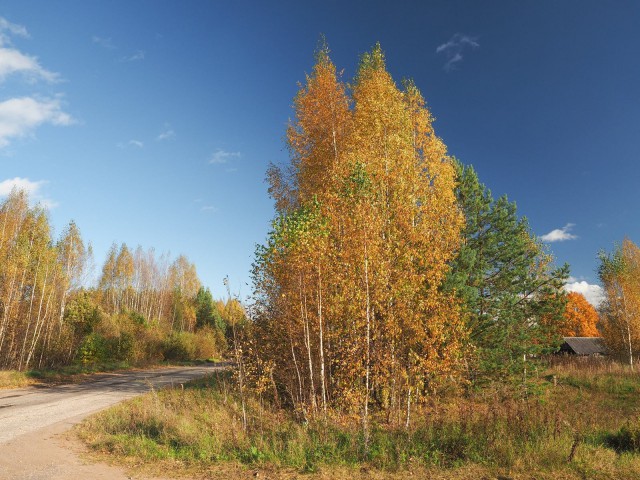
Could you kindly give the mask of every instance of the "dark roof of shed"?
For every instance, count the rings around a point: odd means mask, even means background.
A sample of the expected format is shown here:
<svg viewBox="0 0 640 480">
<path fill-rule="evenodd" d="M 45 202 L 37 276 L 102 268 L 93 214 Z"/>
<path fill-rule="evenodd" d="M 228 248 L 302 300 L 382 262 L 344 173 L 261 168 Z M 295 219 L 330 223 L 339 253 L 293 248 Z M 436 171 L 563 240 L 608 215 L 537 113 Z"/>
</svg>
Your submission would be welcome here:
<svg viewBox="0 0 640 480">
<path fill-rule="evenodd" d="M 606 354 L 607 350 L 604 344 L 602 337 L 563 337 L 565 344 L 578 355 Z"/>
</svg>

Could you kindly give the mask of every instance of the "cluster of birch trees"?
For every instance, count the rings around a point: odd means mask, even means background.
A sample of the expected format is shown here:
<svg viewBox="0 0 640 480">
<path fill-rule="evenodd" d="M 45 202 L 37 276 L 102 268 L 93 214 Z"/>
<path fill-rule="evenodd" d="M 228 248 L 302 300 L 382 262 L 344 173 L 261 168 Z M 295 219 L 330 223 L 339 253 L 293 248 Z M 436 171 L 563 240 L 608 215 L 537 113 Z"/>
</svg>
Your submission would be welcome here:
<svg viewBox="0 0 640 480">
<path fill-rule="evenodd" d="M 0 205 L 0 368 L 10 368 L 25 369 L 34 364 L 44 366 L 50 363 L 49 352 L 56 352 L 56 360 L 65 353 L 70 330 L 64 321 L 65 306 L 71 292 L 82 283 L 90 251 L 84 244 L 75 223 L 70 223 L 56 243 L 52 240 L 46 211 L 38 206 L 31 209 L 26 192 L 14 190 Z"/>
<path fill-rule="evenodd" d="M 58 366 L 80 361 L 161 359 L 169 349 L 177 357 L 191 351 L 219 355 L 224 347 L 224 322 L 221 317 L 227 306 L 212 299 L 210 292 L 202 287 L 194 265 L 183 255 L 173 261 L 166 255 L 156 256 L 152 249 L 144 251 L 140 246 L 133 252 L 124 244 L 112 247 L 108 254 L 96 287 L 89 287 L 93 259 L 90 245 L 84 242 L 77 226 L 72 222 L 66 227 L 57 240 L 53 239 L 46 211 L 40 206 L 31 207 L 26 192 L 15 190 L 0 204 L 0 368 L 22 370 Z"/>
<path fill-rule="evenodd" d="M 365 424 L 371 404 L 409 413 L 410 403 L 459 375 L 464 358 L 461 353 L 466 334 L 455 295 L 440 288 L 459 245 L 464 219 L 455 198 L 455 168 L 443 142 L 434 134 L 431 116 L 417 87 L 409 81 L 400 90 L 386 70 L 382 49 L 378 46 L 363 56 L 349 95 L 324 47 L 318 52 L 316 65 L 294 100 L 295 118 L 287 132 L 292 161 L 286 168 L 270 167 L 268 177 L 277 212 L 267 244 L 258 248 L 254 270 L 256 301 L 253 347 L 260 374 L 271 379 L 278 395 L 306 415 L 334 406 L 363 416 Z"/>
<path fill-rule="evenodd" d="M 114 244 L 108 252 L 97 287 L 102 295 L 102 304 L 106 311 L 111 314 L 134 312 L 140 315 L 148 322 L 169 324 L 171 330 L 194 332 L 196 323 L 196 306 L 194 300 L 202 286 L 196 272 L 196 268 L 183 254 L 171 263 L 168 256 L 162 255 L 157 259 L 153 249 L 145 250 L 139 245 L 133 253 L 124 242 L 120 247 Z"/>
<path fill-rule="evenodd" d="M 460 188 L 462 171 L 433 130 L 432 117 L 417 86 L 409 81 L 398 87 L 387 70 L 380 45 L 362 57 L 354 81 L 348 85 L 342 81 L 324 46 L 317 52 L 316 63 L 294 100 L 295 116 L 288 127 L 287 138 L 291 161 L 283 166 L 270 166 L 267 176 L 277 212 L 267 242 L 256 250 L 254 269 L 255 305 L 243 345 L 245 374 L 256 390 L 273 396 L 275 402 L 287 404 L 307 417 L 333 409 L 361 416 L 366 435 L 371 410 L 387 412 L 387 420 L 408 425 L 413 405 L 444 388 L 467 381 L 481 350 L 501 349 L 500 361 L 526 355 L 543 335 L 530 335 L 527 342 L 512 342 L 522 331 L 533 330 L 542 314 L 553 320 L 562 316 L 564 305 L 562 286 L 568 268 L 553 269 L 548 255 L 515 212 L 515 206 L 504 199 L 494 202 L 478 180 L 466 190 Z M 478 245 L 471 251 L 462 245 Z"/>
<path fill-rule="evenodd" d="M 621 245 L 616 246 L 611 253 L 601 252 L 599 274 L 603 286 L 605 297 L 600 309 L 601 317 L 600 330 L 610 351 L 622 358 L 626 359 L 632 368 L 640 350 L 640 248 L 629 239 L 625 238 Z"/>
</svg>

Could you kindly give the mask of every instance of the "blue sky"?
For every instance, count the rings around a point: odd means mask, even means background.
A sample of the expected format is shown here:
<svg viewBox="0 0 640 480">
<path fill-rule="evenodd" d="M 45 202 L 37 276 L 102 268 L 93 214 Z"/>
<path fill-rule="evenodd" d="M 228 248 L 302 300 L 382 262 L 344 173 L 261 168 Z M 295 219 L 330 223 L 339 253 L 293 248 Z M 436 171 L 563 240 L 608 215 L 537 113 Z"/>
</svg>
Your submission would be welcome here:
<svg viewBox="0 0 640 480">
<path fill-rule="evenodd" d="M 158 253 L 186 254 L 217 297 L 224 294 L 222 279 L 229 274 L 232 290 L 244 297 L 251 292 L 249 272 L 255 244 L 264 241 L 273 212 L 263 179 L 268 163 L 287 161 L 283 139 L 297 85 L 312 68 L 314 50 L 321 32 L 326 35 L 335 64 L 351 79 L 360 55 L 380 40 L 393 78 L 413 77 L 437 119 L 435 127 L 453 155 L 473 165 L 496 197 L 506 193 L 557 257 L 557 263 L 571 263 L 574 289 L 597 294 L 597 251 L 610 249 L 626 235 L 639 243 L 640 112 L 640 3 L 576 1 L 309 2 L 177 1 L 25 1 L 3 2 L 0 12 L 0 195 L 17 183 L 30 190 L 35 200 L 50 206 L 50 218 L 58 233 L 72 218 L 94 247 L 98 270 L 112 241 L 155 248 Z"/>
</svg>

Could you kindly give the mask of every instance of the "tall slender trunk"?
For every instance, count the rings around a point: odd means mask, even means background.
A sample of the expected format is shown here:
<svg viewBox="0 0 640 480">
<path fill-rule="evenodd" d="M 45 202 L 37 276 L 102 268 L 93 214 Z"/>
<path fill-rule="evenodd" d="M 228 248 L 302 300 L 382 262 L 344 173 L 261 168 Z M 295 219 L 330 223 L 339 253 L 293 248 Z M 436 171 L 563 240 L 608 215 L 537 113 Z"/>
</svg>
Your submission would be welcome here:
<svg viewBox="0 0 640 480">
<path fill-rule="evenodd" d="M 16 338 L 16 327 L 14 326 L 10 333 L 11 333 L 8 350 L 8 354 L 7 358 L 10 365 L 15 361 L 16 353 L 14 350 L 14 346 Z M 26 278 L 27 268 L 28 267 L 24 266 L 22 272 L 22 276 L 20 286 L 18 289 L 18 295 L 23 291 Z M 17 299 L 18 305 L 18 312 L 17 316 L 19 316 L 20 310 L 19 298 Z M 9 308 L 8 316 L 12 315 L 11 314 L 11 308 Z M 11 358 L 11 357 L 13 357 L 13 362 Z M 17 317 L 16 322 L 17 324 Z"/>
<path fill-rule="evenodd" d="M 71 258 L 67 258 L 66 271 L 66 275 L 62 283 L 63 285 L 63 290 L 60 307 L 59 318 L 59 322 L 61 326 L 63 321 L 66 304 L 66 300 L 68 293 L 69 289 L 67 286 L 67 282 L 71 283 Z M 72 234 L 70 240 L 71 243 L 69 252 L 71 257 L 74 250 L 74 238 Z"/>
<path fill-rule="evenodd" d="M 27 344 L 32 321 L 32 316 L 33 302 L 36 294 L 37 284 L 37 277 L 39 269 L 41 255 L 39 254 L 37 259 L 36 266 L 34 273 L 34 278 L 32 288 L 31 295 L 27 317 L 27 326 L 25 331 L 20 355 L 19 359 L 18 368 L 21 371 Z"/>
<path fill-rule="evenodd" d="M 305 345 L 307 351 L 310 386 L 310 398 L 312 407 L 315 413 L 317 406 L 316 400 L 315 385 L 313 369 L 312 350 L 310 334 L 305 286 L 302 273 L 300 276 L 300 304 L 304 335 Z"/>
<path fill-rule="evenodd" d="M 42 328 L 42 324 L 44 323 L 44 318 L 42 316 L 42 309 L 44 301 L 46 290 L 48 275 L 50 268 L 49 264 L 47 264 L 43 285 L 41 288 L 41 296 L 39 304 L 37 317 L 33 335 L 31 343 L 25 364 L 25 369 L 28 369 L 29 365 L 39 339 Z"/>
<path fill-rule="evenodd" d="M 321 391 L 324 415 L 327 416 L 327 394 L 326 389 L 325 366 L 324 344 L 323 333 L 324 328 L 323 323 L 323 313 L 322 306 L 323 308 L 322 287 L 322 277 L 320 261 L 318 263 L 318 313 L 319 335 L 320 370 Z"/>
<path fill-rule="evenodd" d="M 408 389 L 407 397 L 406 414 L 405 428 L 409 429 L 410 423 L 410 418 L 411 398 L 411 394 L 412 390 L 410 386 Z"/>
<path fill-rule="evenodd" d="M 303 403 L 303 387 L 300 369 L 298 364 L 293 341 L 293 336 L 290 327 L 289 330 L 289 337 L 293 362 L 295 367 L 298 383 L 298 403 Z"/>
<path fill-rule="evenodd" d="M 625 289 L 621 288 L 621 294 L 620 298 L 622 301 L 622 308 L 624 319 L 625 319 L 626 333 L 627 338 L 626 341 L 628 349 L 629 361 L 630 369 L 632 370 L 634 369 L 633 358 L 633 351 L 631 333 L 631 320 L 630 320 L 626 305 L 626 300 L 624 290 Z"/>
<path fill-rule="evenodd" d="M 42 368 L 43 361 L 45 353 L 48 353 L 50 346 L 51 333 L 53 329 L 54 322 L 52 318 L 47 324 L 45 332 L 45 338 L 43 347 L 41 351 L 40 357 L 38 361 L 38 369 Z M 54 288 L 51 288 L 45 309 L 44 318 L 48 318 L 48 314 L 52 297 L 54 292 Z M 55 274 L 53 280 L 55 283 Z"/>
<path fill-rule="evenodd" d="M 369 414 L 368 409 L 370 390 L 370 373 L 371 365 L 370 361 L 371 331 L 371 307 L 370 296 L 369 273 L 368 263 L 369 263 L 367 248 L 367 239 L 365 233 L 364 256 L 365 284 L 366 292 L 366 341 L 365 374 L 365 395 L 363 409 L 363 428 L 365 449 L 368 453 L 369 439 Z"/>
<path fill-rule="evenodd" d="M 9 314 L 11 303 L 13 299 L 15 281 L 17 276 L 18 268 L 14 265 L 14 270 L 8 292 L 8 297 L 4 303 L 3 309 L 3 313 L 2 322 L 0 325 L 0 359 L 1 357 L 2 349 L 4 341 L 6 331 L 9 320 Z"/>
</svg>

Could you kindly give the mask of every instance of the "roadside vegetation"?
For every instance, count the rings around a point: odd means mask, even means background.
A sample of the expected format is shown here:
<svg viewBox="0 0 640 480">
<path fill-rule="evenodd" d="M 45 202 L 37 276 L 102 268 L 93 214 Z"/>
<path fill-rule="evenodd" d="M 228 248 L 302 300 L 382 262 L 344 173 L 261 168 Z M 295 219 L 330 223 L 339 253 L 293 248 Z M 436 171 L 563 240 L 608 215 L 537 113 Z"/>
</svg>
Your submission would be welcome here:
<svg viewBox="0 0 640 480">
<path fill-rule="evenodd" d="M 228 319 L 243 309 L 236 300 L 214 301 L 208 288 L 202 286 L 194 265 L 182 254 L 173 260 L 165 255 L 157 256 L 153 249 L 145 250 L 141 247 L 132 250 L 125 244 L 112 246 L 103 265 L 95 287 L 86 286 L 93 264 L 91 245 L 84 241 L 76 224 L 71 222 L 57 240 L 52 238 L 50 225 L 46 210 L 39 206 L 31 206 L 26 192 L 15 190 L 0 203 L 0 372 L 0 387 L 30 383 L 32 378 L 68 377 L 76 373 L 151 364 L 166 361 L 192 361 L 198 359 L 220 359 L 226 354 Z"/>
<path fill-rule="evenodd" d="M 410 472 L 417 474 L 428 472 L 436 477 L 471 478 L 501 475 L 516 478 L 638 478 L 640 474 L 640 418 L 640 377 L 623 366 L 609 360 L 560 358 L 551 360 L 534 383 L 539 393 L 526 398 L 515 399 L 496 384 L 478 391 L 454 392 L 436 397 L 415 411 L 413 425 L 407 429 L 402 421 L 376 414 L 372 419 L 370 438 L 366 444 L 358 417 L 332 412 L 328 417 L 302 422 L 289 410 L 275 407 L 272 400 L 252 396 L 246 399 L 247 428 L 243 430 L 242 405 L 237 386 L 230 372 L 220 373 L 178 389 L 153 392 L 105 411 L 84 422 L 80 428 L 80 435 L 93 449 L 126 463 L 161 462 L 162 468 L 176 475 L 184 468 L 204 473 L 221 465 L 242 465 L 238 472 L 254 469 L 278 472 L 286 478 L 287 472 L 323 474 L 329 478 L 356 477 L 363 471 L 376 471 L 381 474 L 402 478 Z"/>
</svg>

